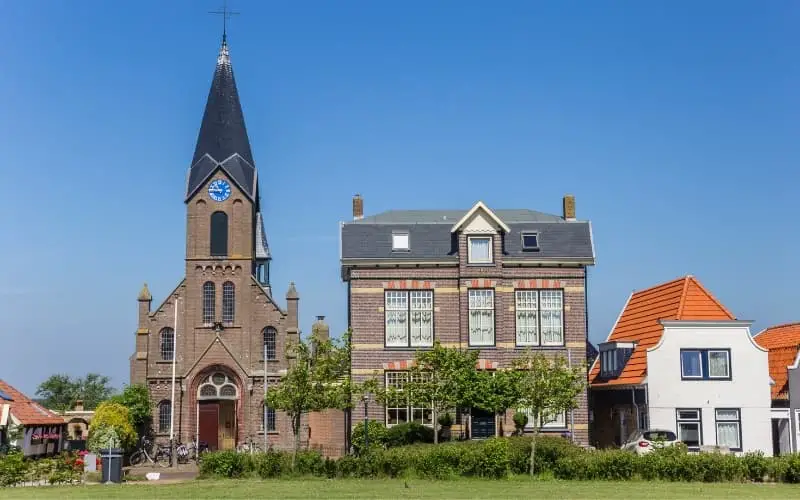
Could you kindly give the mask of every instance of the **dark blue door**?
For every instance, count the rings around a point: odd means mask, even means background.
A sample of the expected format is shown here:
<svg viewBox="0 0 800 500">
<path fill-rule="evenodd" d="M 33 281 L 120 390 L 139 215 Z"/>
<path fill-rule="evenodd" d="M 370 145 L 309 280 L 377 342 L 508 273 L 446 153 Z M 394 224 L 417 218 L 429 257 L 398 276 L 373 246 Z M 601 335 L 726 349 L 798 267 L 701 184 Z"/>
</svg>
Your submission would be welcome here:
<svg viewBox="0 0 800 500">
<path fill-rule="evenodd" d="M 495 416 L 490 412 L 474 408 L 471 412 L 471 439 L 483 439 L 495 436 Z"/>
</svg>

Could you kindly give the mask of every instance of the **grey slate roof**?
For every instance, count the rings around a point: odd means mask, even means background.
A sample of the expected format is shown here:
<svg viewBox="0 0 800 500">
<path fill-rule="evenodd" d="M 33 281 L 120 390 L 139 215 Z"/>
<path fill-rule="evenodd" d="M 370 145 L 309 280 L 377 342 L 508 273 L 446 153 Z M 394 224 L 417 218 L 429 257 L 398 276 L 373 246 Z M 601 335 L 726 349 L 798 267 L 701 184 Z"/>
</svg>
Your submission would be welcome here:
<svg viewBox="0 0 800 500">
<path fill-rule="evenodd" d="M 197 142 L 187 183 L 187 198 L 191 196 L 217 167 L 221 167 L 251 199 L 255 199 L 257 182 L 254 162 L 228 50 L 227 42 L 223 39 L 199 132 Z"/>
<path fill-rule="evenodd" d="M 261 260 L 271 259 L 271 256 L 267 240 L 262 216 L 261 212 L 257 212 L 256 217 L 256 259 Z"/>
<path fill-rule="evenodd" d="M 341 230 L 341 256 L 344 265 L 349 261 L 370 260 L 409 261 L 456 261 L 458 249 L 456 236 L 450 230 L 469 210 L 391 210 L 379 214 L 343 223 Z M 510 233 L 503 235 L 504 259 L 547 261 L 593 261 L 594 256 L 590 225 L 589 221 L 566 221 L 560 216 L 524 209 L 502 210 L 491 210 L 511 229 Z M 408 232 L 410 251 L 392 251 L 392 235 L 394 231 Z M 538 232 L 539 250 L 522 250 L 522 232 Z"/>
</svg>

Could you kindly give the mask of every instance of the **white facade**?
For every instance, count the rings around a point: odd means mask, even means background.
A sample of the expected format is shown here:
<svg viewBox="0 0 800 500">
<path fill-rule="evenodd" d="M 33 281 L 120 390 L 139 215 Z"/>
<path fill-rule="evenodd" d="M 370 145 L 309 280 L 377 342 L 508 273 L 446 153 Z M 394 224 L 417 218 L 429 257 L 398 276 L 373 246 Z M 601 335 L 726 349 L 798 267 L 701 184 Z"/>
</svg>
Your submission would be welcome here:
<svg viewBox="0 0 800 500">
<path fill-rule="evenodd" d="M 649 428 L 674 430 L 680 439 L 690 438 L 697 428 L 701 446 L 714 446 L 727 443 L 739 443 L 740 451 L 729 445 L 737 454 L 752 451 L 761 451 L 768 456 L 772 455 L 770 376 L 767 351 L 754 343 L 749 329 L 751 321 L 672 321 L 662 320 L 664 331 L 659 343 L 647 351 L 647 380 L 649 416 Z"/>
</svg>

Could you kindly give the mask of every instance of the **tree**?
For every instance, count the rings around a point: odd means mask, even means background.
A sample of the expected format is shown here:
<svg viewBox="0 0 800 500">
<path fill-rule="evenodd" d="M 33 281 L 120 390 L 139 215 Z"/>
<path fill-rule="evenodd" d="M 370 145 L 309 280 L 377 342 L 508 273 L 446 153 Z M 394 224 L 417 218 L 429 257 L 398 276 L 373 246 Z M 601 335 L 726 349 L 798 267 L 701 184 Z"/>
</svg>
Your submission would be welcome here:
<svg viewBox="0 0 800 500">
<path fill-rule="evenodd" d="M 267 405 L 271 408 L 285 412 L 290 419 L 294 441 L 291 464 L 293 470 L 296 462 L 296 455 L 300 445 L 300 433 L 302 416 L 308 412 L 325 410 L 331 408 L 342 408 L 352 403 L 348 401 L 350 387 L 346 376 L 349 372 L 349 354 L 346 347 L 327 339 L 321 339 L 314 333 L 308 343 L 300 340 L 289 347 L 286 354 L 289 362 L 289 367 L 286 374 L 278 385 L 269 387 L 265 400 Z"/>
<path fill-rule="evenodd" d="M 496 416 L 503 414 L 510 408 L 516 408 L 522 398 L 521 373 L 516 370 L 501 370 L 496 372 L 488 371 L 477 371 L 471 394 L 471 405 L 491 412 Z M 500 425 L 495 426 L 497 436 L 500 436 Z"/>
<path fill-rule="evenodd" d="M 42 404 L 48 408 L 59 411 L 64 411 L 70 409 L 77 398 L 75 385 L 69 375 L 63 374 L 56 374 L 51 376 L 39 385 L 35 394 L 43 399 Z"/>
<path fill-rule="evenodd" d="M 146 386 L 141 384 L 134 384 L 132 385 L 126 385 L 121 393 L 111 397 L 109 401 L 121 404 L 128 409 L 130 421 L 134 429 L 142 436 L 150 426 L 152 416 L 148 390 Z"/>
<path fill-rule="evenodd" d="M 534 475 L 534 465 L 537 437 L 542 423 L 577 406 L 577 397 L 585 386 L 585 371 L 582 366 L 578 365 L 570 367 L 563 356 L 559 355 L 551 359 L 540 352 L 529 351 L 513 361 L 513 367 L 520 371 L 520 405 L 529 409 L 533 420 L 533 435 L 531 443 L 530 466 L 530 474 Z"/>
<path fill-rule="evenodd" d="M 53 375 L 37 387 L 36 395 L 42 397 L 44 406 L 59 411 L 63 411 L 71 409 L 77 400 L 82 400 L 85 408 L 91 410 L 95 409 L 99 403 L 109 398 L 115 392 L 110 385 L 110 378 L 96 373 L 90 373 L 83 377 L 73 378 L 66 374 L 59 374 Z"/>
<path fill-rule="evenodd" d="M 100 404 L 96 409 L 90 425 L 87 446 L 90 450 L 95 451 L 105 448 L 112 444 L 127 450 L 131 448 L 136 444 L 137 434 L 132 425 L 128 409 L 121 404 L 109 401 Z M 113 439 L 114 443 L 109 443 L 109 438 Z"/>
<path fill-rule="evenodd" d="M 438 415 L 462 405 L 468 398 L 469 390 L 475 379 L 478 351 L 443 347 L 437 340 L 431 350 L 417 351 L 414 364 L 409 371 L 409 378 L 401 390 L 390 390 L 386 397 L 391 399 L 404 398 L 414 405 L 424 407 L 430 406 L 432 410 L 432 419 L 434 427 L 434 443 L 438 443 Z"/>
</svg>

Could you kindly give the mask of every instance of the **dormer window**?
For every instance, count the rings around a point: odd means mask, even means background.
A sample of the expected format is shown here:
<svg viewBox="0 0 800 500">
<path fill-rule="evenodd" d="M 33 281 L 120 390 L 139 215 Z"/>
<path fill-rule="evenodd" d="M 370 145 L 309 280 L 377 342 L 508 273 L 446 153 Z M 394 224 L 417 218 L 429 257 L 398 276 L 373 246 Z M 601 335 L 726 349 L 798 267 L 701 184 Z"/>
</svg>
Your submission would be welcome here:
<svg viewBox="0 0 800 500">
<path fill-rule="evenodd" d="M 615 378 L 620 375 L 625 365 L 628 361 L 632 353 L 635 346 L 634 342 L 607 342 L 599 345 L 600 355 L 600 377 L 607 379 Z"/>
<path fill-rule="evenodd" d="M 539 236 L 538 232 L 523 232 L 521 236 L 523 250 L 539 250 L 539 242 L 538 238 Z"/>
<path fill-rule="evenodd" d="M 493 262 L 492 257 L 492 237 L 488 236 L 470 236 L 468 239 L 468 263 L 473 264 L 490 264 Z"/>
<path fill-rule="evenodd" d="M 407 232 L 393 232 L 392 235 L 392 251 L 410 251 L 409 233 Z"/>
</svg>

